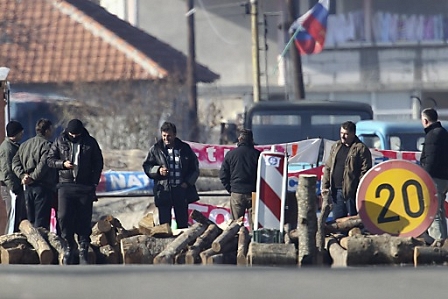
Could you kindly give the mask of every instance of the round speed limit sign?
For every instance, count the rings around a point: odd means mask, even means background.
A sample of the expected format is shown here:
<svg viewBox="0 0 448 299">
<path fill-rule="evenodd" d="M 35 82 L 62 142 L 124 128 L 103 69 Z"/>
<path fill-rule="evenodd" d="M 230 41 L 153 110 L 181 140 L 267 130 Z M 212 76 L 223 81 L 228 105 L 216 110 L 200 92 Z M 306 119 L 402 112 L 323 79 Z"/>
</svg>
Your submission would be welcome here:
<svg viewBox="0 0 448 299">
<path fill-rule="evenodd" d="M 364 224 L 369 231 L 377 234 L 386 233 L 397 236 L 409 236 L 416 237 L 425 232 L 433 221 L 437 211 L 437 195 L 436 188 L 433 181 L 427 172 L 417 164 L 403 160 L 389 160 L 376 165 L 367 172 L 362 179 L 359 185 L 357 193 L 357 203 L 360 216 Z"/>
</svg>

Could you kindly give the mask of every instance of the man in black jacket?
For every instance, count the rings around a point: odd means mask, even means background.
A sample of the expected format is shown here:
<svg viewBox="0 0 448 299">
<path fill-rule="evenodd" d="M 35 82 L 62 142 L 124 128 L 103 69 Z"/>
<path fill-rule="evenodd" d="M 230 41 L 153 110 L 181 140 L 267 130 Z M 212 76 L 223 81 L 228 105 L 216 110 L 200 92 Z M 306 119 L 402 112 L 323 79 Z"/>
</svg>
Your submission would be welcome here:
<svg viewBox="0 0 448 299">
<path fill-rule="evenodd" d="M 101 150 L 97 142 L 88 132 L 84 127 L 83 123 L 78 119 L 71 119 L 66 128 L 56 140 L 51 147 L 48 155 L 47 162 L 48 166 L 59 170 L 58 199 L 58 219 L 61 231 L 61 236 L 65 238 L 68 246 L 65 252 L 63 264 L 72 264 L 74 261 L 74 250 L 76 242 L 74 236 L 76 232 L 78 237 L 79 249 L 79 264 L 88 264 L 87 256 L 90 243 L 91 227 L 91 223 L 93 208 L 93 202 L 96 198 L 95 192 L 97 184 L 99 183 L 103 166 L 103 158 Z"/>
<path fill-rule="evenodd" d="M 171 210 L 173 207 L 178 228 L 188 228 L 188 203 L 199 199 L 195 184 L 199 176 L 199 163 L 196 155 L 188 144 L 176 137 L 177 132 L 176 127 L 173 123 L 168 122 L 164 122 L 161 127 L 161 139 L 156 142 L 150 149 L 146 158 L 142 166 L 146 175 L 154 180 L 154 201 L 158 209 L 159 217 L 159 224 L 171 223 Z"/>
<path fill-rule="evenodd" d="M 227 153 L 221 166 L 219 177 L 225 189 L 231 194 L 230 201 L 230 205 L 232 217 L 235 220 L 243 216 L 248 209 L 249 222 L 252 229 L 253 227 L 252 193 L 256 191 L 256 185 L 258 162 L 260 151 L 254 148 L 253 134 L 251 130 L 243 129 L 239 134 L 237 147 Z"/>
<path fill-rule="evenodd" d="M 421 116 L 421 120 L 426 134 L 421 155 L 420 162 L 421 166 L 430 174 L 436 186 L 438 198 L 438 211 L 433 222 L 428 230 L 428 234 L 435 239 L 446 239 L 447 235 L 446 212 L 444 206 L 446 194 L 448 186 L 448 133 L 438 120 L 438 115 L 435 109 L 431 108 L 427 108 L 422 111 Z"/>
</svg>

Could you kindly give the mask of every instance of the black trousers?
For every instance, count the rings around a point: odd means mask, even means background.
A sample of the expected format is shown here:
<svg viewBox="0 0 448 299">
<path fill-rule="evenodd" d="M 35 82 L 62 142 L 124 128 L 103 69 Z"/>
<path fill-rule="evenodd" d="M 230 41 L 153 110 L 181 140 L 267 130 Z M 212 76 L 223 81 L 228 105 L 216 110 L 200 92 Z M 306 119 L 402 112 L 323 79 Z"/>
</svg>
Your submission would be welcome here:
<svg viewBox="0 0 448 299">
<path fill-rule="evenodd" d="M 174 210 L 177 226 L 179 228 L 188 228 L 188 203 L 186 199 L 186 191 L 187 189 L 180 186 L 175 187 L 171 187 L 171 204 L 173 205 L 168 205 L 158 206 L 159 219 L 159 223 L 162 224 L 167 223 L 171 223 L 171 209 L 174 208 Z"/>
<path fill-rule="evenodd" d="M 53 195 L 54 193 L 50 190 L 36 183 L 34 184 L 27 185 L 24 194 L 27 212 L 27 217 L 30 222 L 35 227 L 41 227 L 45 228 L 49 230 Z"/>
<path fill-rule="evenodd" d="M 74 247 L 76 243 L 75 238 L 75 234 L 77 234 L 79 244 L 90 244 L 91 226 L 92 213 L 93 209 L 94 191 L 93 187 L 83 185 L 69 184 L 62 184 L 58 190 L 58 216 L 57 216 L 61 232 L 61 236 L 67 240 L 69 246 Z"/>
</svg>

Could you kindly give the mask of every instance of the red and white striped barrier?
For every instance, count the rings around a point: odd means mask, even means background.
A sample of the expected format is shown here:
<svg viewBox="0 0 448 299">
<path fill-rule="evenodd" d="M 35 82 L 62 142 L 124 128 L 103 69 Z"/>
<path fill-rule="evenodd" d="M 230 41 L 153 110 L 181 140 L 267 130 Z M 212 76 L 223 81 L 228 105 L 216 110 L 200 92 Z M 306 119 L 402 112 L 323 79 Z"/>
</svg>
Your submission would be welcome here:
<svg viewBox="0 0 448 299">
<path fill-rule="evenodd" d="M 286 157 L 284 153 L 276 152 L 262 152 L 259 158 L 257 176 L 257 184 L 255 208 L 254 231 L 260 228 L 273 229 L 278 229 L 283 232 L 285 202 L 287 187 L 287 169 L 288 165 Z"/>
</svg>

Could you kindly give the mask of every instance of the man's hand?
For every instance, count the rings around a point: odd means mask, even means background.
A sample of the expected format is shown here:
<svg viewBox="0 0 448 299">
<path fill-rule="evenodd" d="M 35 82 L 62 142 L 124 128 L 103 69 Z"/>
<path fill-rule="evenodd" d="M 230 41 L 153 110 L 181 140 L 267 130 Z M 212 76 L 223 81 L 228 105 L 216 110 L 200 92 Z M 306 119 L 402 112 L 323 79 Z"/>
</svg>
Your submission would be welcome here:
<svg viewBox="0 0 448 299">
<path fill-rule="evenodd" d="M 67 160 L 65 162 L 64 160 L 63 166 L 64 164 L 64 168 L 69 169 L 73 169 L 74 167 L 74 166 L 71 161 Z"/>
<path fill-rule="evenodd" d="M 163 166 L 159 168 L 159 174 L 163 176 L 168 176 L 169 172 L 168 168 L 167 168 Z"/>
<path fill-rule="evenodd" d="M 22 185 L 28 185 L 34 182 L 34 180 L 27 174 L 25 174 L 21 181 Z"/>
</svg>

